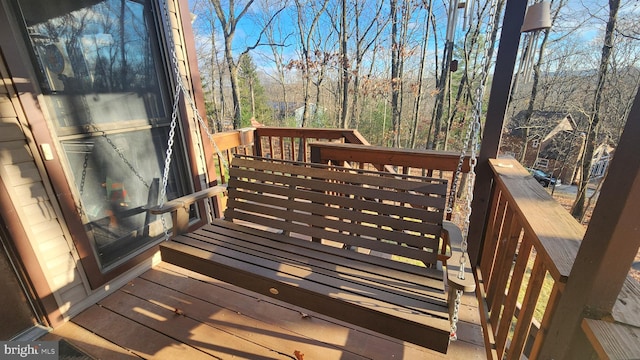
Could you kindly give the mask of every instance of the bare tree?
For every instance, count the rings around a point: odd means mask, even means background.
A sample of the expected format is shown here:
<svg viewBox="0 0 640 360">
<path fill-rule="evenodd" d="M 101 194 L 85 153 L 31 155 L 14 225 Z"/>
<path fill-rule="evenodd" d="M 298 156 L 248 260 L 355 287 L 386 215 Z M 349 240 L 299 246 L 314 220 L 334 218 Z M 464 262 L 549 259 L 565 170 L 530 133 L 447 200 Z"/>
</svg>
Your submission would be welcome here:
<svg viewBox="0 0 640 360">
<path fill-rule="evenodd" d="M 609 0 L 609 15 L 606 25 L 600 63 L 598 71 L 598 78 L 593 100 L 590 122 L 585 145 L 585 150 L 582 155 L 581 162 L 581 178 L 578 187 L 578 193 L 572 208 L 571 213 L 576 218 L 581 220 L 584 215 L 585 209 L 586 190 L 590 179 L 591 161 L 594 152 L 596 136 L 600 123 L 600 111 L 603 100 L 603 91 L 606 79 L 612 52 L 615 45 L 614 37 L 617 23 L 618 13 L 620 6 L 620 0 Z"/>
<path fill-rule="evenodd" d="M 289 101 L 288 97 L 285 73 L 285 64 L 284 55 L 282 51 L 284 47 L 276 45 L 276 34 L 275 23 L 268 27 L 267 26 L 265 34 L 273 55 L 273 60 L 275 67 L 276 74 L 273 76 L 278 83 L 280 87 L 282 103 L 278 108 L 282 117 L 278 119 L 281 121 L 286 117 L 289 112 Z M 282 32 L 278 30 L 279 35 L 283 35 Z M 284 36 L 284 40 L 290 36 L 289 35 Z"/>
<path fill-rule="evenodd" d="M 301 60 L 292 64 L 290 67 L 300 69 L 303 85 L 303 102 L 302 127 L 308 122 L 309 114 L 310 87 L 311 81 L 311 72 L 314 65 L 313 53 L 311 49 L 312 41 L 317 25 L 329 2 L 328 0 L 324 0 L 320 2 L 311 1 L 304 3 L 299 0 L 294 0 L 296 8 L 297 18 L 297 23 L 301 56 Z M 309 20 L 307 10 L 312 14 L 311 22 Z"/>
<path fill-rule="evenodd" d="M 389 18 L 381 18 L 382 9 L 385 4 L 385 0 L 380 0 L 376 3 L 373 14 L 370 19 L 364 18 L 364 4 L 356 0 L 354 3 L 354 27 L 353 31 L 355 46 L 353 77 L 353 94 L 351 104 L 351 127 L 358 128 L 360 111 L 359 107 L 360 89 L 360 84 L 362 76 L 362 68 L 365 55 L 375 51 L 375 46 L 384 28 L 388 22 Z"/>
<path fill-rule="evenodd" d="M 448 31 L 448 38 L 445 39 L 445 45 L 443 51 L 443 56 L 440 76 L 437 79 L 437 93 L 435 99 L 434 110 L 432 122 L 433 130 L 433 142 L 427 144 L 427 148 L 434 149 L 438 149 L 442 141 L 442 120 L 444 108 L 445 97 L 448 92 L 450 76 L 450 67 L 453 57 L 454 44 L 453 33 L 452 31 Z M 449 22 L 451 22 L 454 17 L 452 12 L 456 12 L 457 4 L 449 6 Z M 447 24 L 447 26 L 455 26 L 455 21 L 454 24 Z"/>
<path fill-rule="evenodd" d="M 429 22 L 431 21 L 432 13 L 432 0 L 428 0 L 424 5 L 428 11 L 425 17 L 424 36 L 422 42 L 418 77 L 415 92 L 413 120 L 412 126 L 410 130 L 410 139 L 409 148 L 415 148 L 418 126 L 418 122 L 421 109 L 421 104 L 423 92 L 423 82 L 426 59 L 427 51 L 429 40 Z"/>
<path fill-rule="evenodd" d="M 233 52 L 233 42 L 238 23 L 247 13 L 249 9 L 255 0 L 248 0 L 244 5 L 239 12 L 236 12 L 235 5 L 235 0 L 228 0 L 228 6 L 225 10 L 222 5 L 220 0 L 210 0 L 213 6 L 218 19 L 221 24 L 224 38 L 224 49 L 225 59 L 227 63 L 229 74 L 234 111 L 233 122 L 233 127 L 236 129 L 241 127 L 241 109 L 239 88 L 238 81 L 238 64 Z M 265 26 L 260 31 L 256 41 L 253 45 L 248 47 L 239 54 L 238 59 L 261 44 L 261 40 L 266 28 L 277 16 L 285 7 L 282 7 L 273 13 L 270 19 Z"/>
<path fill-rule="evenodd" d="M 340 33 L 340 69 L 342 77 L 342 92 L 340 122 L 342 128 L 347 128 L 349 123 L 349 115 L 348 98 L 349 92 L 350 70 L 349 57 L 347 51 L 348 28 L 347 27 L 347 0 L 341 0 Z"/>
<path fill-rule="evenodd" d="M 400 147 L 400 135 L 402 115 L 403 97 L 403 79 L 405 58 L 409 55 L 410 51 L 407 45 L 407 36 L 412 13 L 416 5 L 410 1 L 396 0 L 390 0 L 391 34 L 391 102 L 392 124 L 392 147 Z"/>
</svg>

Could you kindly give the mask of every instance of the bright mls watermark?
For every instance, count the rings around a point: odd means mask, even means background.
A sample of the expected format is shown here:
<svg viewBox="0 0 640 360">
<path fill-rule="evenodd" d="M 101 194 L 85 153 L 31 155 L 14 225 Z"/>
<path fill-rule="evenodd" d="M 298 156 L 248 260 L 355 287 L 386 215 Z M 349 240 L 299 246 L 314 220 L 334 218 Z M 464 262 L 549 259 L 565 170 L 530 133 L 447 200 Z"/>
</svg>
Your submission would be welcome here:
<svg viewBox="0 0 640 360">
<path fill-rule="evenodd" d="M 59 343 L 56 341 L 35 341 L 31 342 L 21 341 L 0 341 L 0 360 L 27 359 L 57 360 L 59 357 Z"/>
</svg>

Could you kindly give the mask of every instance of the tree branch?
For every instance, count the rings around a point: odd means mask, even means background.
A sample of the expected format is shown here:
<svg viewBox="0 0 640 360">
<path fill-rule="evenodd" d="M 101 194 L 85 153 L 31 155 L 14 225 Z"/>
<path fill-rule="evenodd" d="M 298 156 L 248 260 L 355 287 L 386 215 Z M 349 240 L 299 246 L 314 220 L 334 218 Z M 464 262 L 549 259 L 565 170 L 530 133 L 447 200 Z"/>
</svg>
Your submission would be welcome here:
<svg viewBox="0 0 640 360">
<path fill-rule="evenodd" d="M 274 13 L 268 21 L 262 28 L 255 43 L 251 46 L 249 46 L 242 52 L 240 56 L 246 55 L 249 51 L 253 50 L 259 46 L 284 46 L 284 44 L 270 43 L 261 43 L 261 40 L 267 29 L 278 15 L 286 8 L 284 6 Z"/>
</svg>

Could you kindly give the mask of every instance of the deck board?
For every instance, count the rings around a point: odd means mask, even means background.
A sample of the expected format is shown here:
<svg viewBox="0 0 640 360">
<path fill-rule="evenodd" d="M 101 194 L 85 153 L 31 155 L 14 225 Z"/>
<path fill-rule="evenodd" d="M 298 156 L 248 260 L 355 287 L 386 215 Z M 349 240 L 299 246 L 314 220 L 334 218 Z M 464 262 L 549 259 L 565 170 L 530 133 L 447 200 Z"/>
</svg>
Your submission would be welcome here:
<svg viewBox="0 0 640 360">
<path fill-rule="evenodd" d="M 189 346 L 211 355 L 218 357 L 229 355 L 240 358 L 263 360 L 272 359 L 283 359 L 288 357 L 255 342 L 225 331 L 225 321 L 222 319 L 208 323 L 196 318 L 191 317 L 191 313 L 197 305 L 183 306 L 184 311 L 174 311 L 128 293 L 118 292 L 100 303 L 100 306 L 123 315 L 139 324 L 153 329 Z M 152 300 L 159 294 L 150 294 Z M 216 344 L 211 343 L 210 339 L 216 339 Z M 161 289 L 160 294 L 166 290 Z"/>
<path fill-rule="evenodd" d="M 338 348 L 330 346 L 312 338 L 306 337 L 273 324 L 267 323 L 238 312 L 227 309 L 176 290 L 164 288 L 159 284 L 143 279 L 137 279 L 126 291 L 142 298 L 149 298 L 151 302 L 159 304 L 170 311 L 177 308 L 186 317 L 220 330 L 229 334 L 234 334 L 239 338 L 265 348 L 290 355 L 297 350 L 313 358 L 322 358 L 325 354 L 333 352 L 335 357 L 342 351 Z M 361 358 L 354 355 L 354 359 Z"/>
<path fill-rule="evenodd" d="M 94 305 L 74 318 L 73 322 L 94 333 L 129 350 L 133 353 L 145 359 L 212 359 L 208 355 L 176 340 L 160 332 L 129 319 L 124 315 L 113 312 L 98 305 Z"/>
<path fill-rule="evenodd" d="M 200 359 L 295 359 L 294 350 L 304 354 L 304 360 L 390 359 L 485 359 L 479 317 L 473 296 L 464 299 L 459 327 L 459 340 L 451 344 L 447 355 L 442 354 L 379 334 L 278 301 L 166 263 L 161 263 L 74 318 L 71 322 L 56 330 L 52 336 L 63 337 L 95 358 L 134 358 L 173 359 L 177 358 Z"/>
</svg>

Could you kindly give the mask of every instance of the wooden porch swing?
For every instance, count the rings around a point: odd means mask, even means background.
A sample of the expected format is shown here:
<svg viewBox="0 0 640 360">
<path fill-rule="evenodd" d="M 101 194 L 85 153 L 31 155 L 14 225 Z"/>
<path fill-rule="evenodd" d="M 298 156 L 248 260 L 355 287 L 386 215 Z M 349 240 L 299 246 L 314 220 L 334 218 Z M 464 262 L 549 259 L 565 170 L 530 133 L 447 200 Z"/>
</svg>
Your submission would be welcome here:
<svg viewBox="0 0 640 360">
<path fill-rule="evenodd" d="M 450 340 L 454 339 L 461 293 L 475 291 L 474 276 L 465 276 L 465 266 L 470 263 L 466 250 L 467 217 L 464 232 L 444 218 L 452 206 L 447 203 L 447 180 L 442 179 L 241 155 L 237 155 L 227 164 L 182 82 L 174 50 L 172 56 L 177 84 L 160 198 L 164 202 L 176 124 L 179 96 L 182 92 L 229 172 L 228 184 L 220 185 L 161 204 L 150 211 L 154 214 L 172 213 L 173 237 L 165 227 L 166 241 L 160 245 L 162 259 L 167 262 L 291 304 L 405 341 L 446 353 Z M 194 202 L 226 193 L 228 200 L 224 216 L 192 232 L 187 232 L 190 206 Z M 480 126 L 481 101 L 484 89 L 482 84 L 474 108 L 474 120 L 470 126 L 466 141 L 472 153 L 469 189 L 473 186 L 477 136 Z M 448 201 L 453 202 L 458 176 L 451 185 Z M 465 148 L 460 155 L 460 169 L 466 152 Z"/>
<path fill-rule="evenodd" d="M 329 316 L 393 337 L 445 353 L 449 343 L 456 290 L 473 291 L 475 286 L 474 278 L 459 279 L 457 265 L 466 254 L 460 251 L 461 233 L 455 225 L 444 220 L 447 180 L 245 156 L 236 156 L 230 165 L 228 186 L 220 186 L 204 192 L 208 196 L 216 191 L 229 193 L 224 219 L 216 219 L 192 233 L 174 234 L 173 239 L 160 245 L 163 261 Z M 199 197 L 190 196 L 169 202 L 153 210 L 157 214 L 172 211 L 175 221 L 188 212 L 189 204 Z M 445 291 L 445 283 L 449 288 L 449 295 Z M 444 272 L 440 264 L 447 264 Z"/>
</svg>

